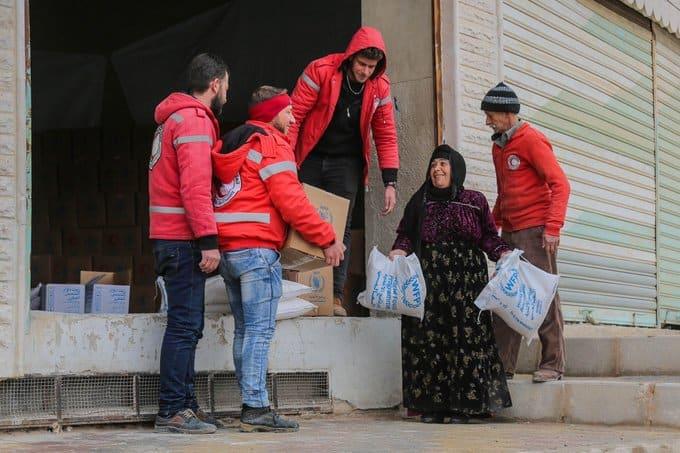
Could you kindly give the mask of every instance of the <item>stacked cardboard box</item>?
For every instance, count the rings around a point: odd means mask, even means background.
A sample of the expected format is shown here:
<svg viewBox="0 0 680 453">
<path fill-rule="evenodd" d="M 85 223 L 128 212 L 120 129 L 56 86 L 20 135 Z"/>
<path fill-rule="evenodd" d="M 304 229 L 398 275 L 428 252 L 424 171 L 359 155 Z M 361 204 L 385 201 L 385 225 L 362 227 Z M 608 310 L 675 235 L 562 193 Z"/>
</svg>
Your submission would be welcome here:
<svg viewBox="0 0 680 453">
<path fill-rule="evenodd" d="M 31 270 L 32 285 L 39 283 L 78 283 L 80 271 L 130 272 L 131 279 L 130 312 L 157 312 L 154 287 L 153 260 L 148 236 L 147 167 L 154 128 L 120 128 L 52 131 L 33 136 L 33 214 Z"/>
</svg>

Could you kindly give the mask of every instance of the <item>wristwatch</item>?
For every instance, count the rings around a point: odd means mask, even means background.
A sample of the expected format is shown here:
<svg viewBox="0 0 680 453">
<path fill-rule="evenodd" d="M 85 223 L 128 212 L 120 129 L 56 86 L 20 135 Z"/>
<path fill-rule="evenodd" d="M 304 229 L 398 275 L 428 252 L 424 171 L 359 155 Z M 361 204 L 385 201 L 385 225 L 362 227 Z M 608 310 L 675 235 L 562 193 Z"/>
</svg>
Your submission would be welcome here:
<svg viewBox="0 0 680 453">
<path fill-rule="evenodd" d="M 388 181 L 390 182 L 385 182 L 384 185 L 387 189 L 388 186 L 394 187 L 396 191 L 396 187 L 397 185 L 396 181 Z"/>
</svg>

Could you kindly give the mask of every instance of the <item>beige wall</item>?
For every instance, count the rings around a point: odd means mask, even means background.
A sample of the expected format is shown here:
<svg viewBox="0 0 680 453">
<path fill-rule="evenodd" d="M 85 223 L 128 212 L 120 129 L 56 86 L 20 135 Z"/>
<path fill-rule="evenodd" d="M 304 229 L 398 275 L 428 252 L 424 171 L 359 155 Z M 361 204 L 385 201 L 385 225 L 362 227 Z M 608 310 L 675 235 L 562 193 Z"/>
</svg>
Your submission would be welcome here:
<svg viewBox="0 0 680 453">
<path fill-rule="evenodd" d="M 24 3 L 12 0 L 0 0 L 0 365 L 0 377 L 18 374 L 20 365 L 16 359 L 21 352 L 21 340 L 24 330 L 18 314 L 23 312 L 25 304 L 26 261 L 24 257 L 27 248 L 19 245 L 25 243 L 27 218 L 26 185 L 26 176 L 24 171 L 26 167 L 25 100 L 25 58 L 23 42 L 24 29 L 23 24 Z"/>
<path fill-rule="evenodd" d="M 406 202 L 423 181 L 428 160 L 435 143 L 433 56 L 433 21 L 431 0 L 363 0 L 362 5 L 362 23 L 380 29 L 387 44 L 387 73 L 391 81 L 392 94 L 400 111 L 395 113 L 399 143 L 401 166 L 399 173 L 398 202 L 396 211 L 388 217 L 382 217 L 380 213 L 384 204 L 384 191 L 381 177 L 374 159 L 370 173 L 370 190 L 366 198 L 366 254 L 376 244 L 384 253 L 390 249 L 395 237 L 395 232 Z"/>
</svg>

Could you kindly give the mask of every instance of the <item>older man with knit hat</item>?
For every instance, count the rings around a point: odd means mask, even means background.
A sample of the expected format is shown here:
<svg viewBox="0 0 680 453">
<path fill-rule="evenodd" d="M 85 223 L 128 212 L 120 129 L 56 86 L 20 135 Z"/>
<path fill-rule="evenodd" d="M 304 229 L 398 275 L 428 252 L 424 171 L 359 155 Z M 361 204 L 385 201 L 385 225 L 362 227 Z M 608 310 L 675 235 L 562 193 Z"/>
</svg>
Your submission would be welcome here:
<svg viewBox="0 0 680 453">
<path fill-rule="evenodd" d="M 492 142 L 492 152 L 496 175 L 498 195 L 493 211 L 496 224 L 502 231 L 502 237 L 510 245 L 524 251 L 524 257 L 534 265 L 550 273 L 557 274 L 556 257 L 560 239 L 560 231 L 563 226 L 570 192 L 570 185 L 558 162 L 548 138 L 532 125 L 518 117 L 520 106 L 519 100 L 512 88 L 502 82 L 489 91 L 481 102 L 481 109 L 486 115 L 486 125 L 493 129 Z M 542 348 L 540 365 L 533 377 L 534 383 L 560 380 L 564 372 L 565 358 L 564 323 L 558 294 L 556 296 L 539 331 Z M 514 374 L 522 337 L 498 317 L 494 317 L 494 329 L 506 375 L 511 379 Z"/>
</svg>

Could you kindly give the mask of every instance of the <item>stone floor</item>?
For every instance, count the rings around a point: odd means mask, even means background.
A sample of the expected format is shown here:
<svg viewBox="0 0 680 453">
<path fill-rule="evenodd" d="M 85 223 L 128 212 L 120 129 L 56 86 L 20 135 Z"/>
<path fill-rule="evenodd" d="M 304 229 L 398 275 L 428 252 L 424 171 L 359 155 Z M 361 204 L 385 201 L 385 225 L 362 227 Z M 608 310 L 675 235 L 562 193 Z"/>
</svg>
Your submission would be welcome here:
<svg viewBox="0 0 680 453">
<path fill-rule="evenodd" d="M 523 452 L 546 451 L 569 452 L 680 452 L 680 430 L 647 427 L 601 426 L 516 422 L 504 420 L 468 425 L 427 425 L 411 420 L 402 420 L 395 411 L 353 412 L 346 415 L 317 415 L 298 417 L 302 427 L 298 433 L 282 434 L 244 434 L 235 429 L 222 430 L 213 435 L 191 436 L 155 434 L 150 425 L 115 425 L 107 427 L 71 427 L 57 434 L 44 429 L 0 432 L 0 452 L 82 452 L 87 451 L 122 452 L 177 452 L 262 451 L 311 452 L 346 451 L 357 452 L 440 451 L 463 452 Z"/>
</svg>

